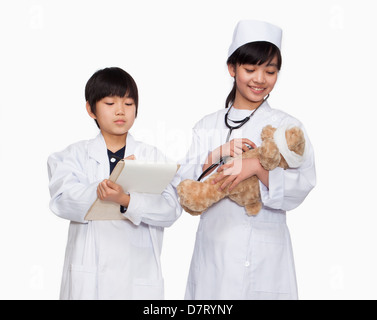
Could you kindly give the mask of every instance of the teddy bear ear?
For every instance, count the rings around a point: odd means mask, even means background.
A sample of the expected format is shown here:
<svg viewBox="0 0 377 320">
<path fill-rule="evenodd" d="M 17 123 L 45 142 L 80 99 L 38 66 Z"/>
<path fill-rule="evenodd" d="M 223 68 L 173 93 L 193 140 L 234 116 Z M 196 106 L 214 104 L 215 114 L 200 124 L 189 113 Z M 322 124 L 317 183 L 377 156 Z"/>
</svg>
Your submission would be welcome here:
<svg viewBox="0 0 377 320">
<path fill-rule="evenodd" d="M 290 168 L 296 168 L 300 166 L 304 161 L 305 149 L 305 139 L 303 131 L 299 127 L 290 125 L 289 124 L 277 128 L 277 129 L 274 135 L 274 140 L 277 145 L 279 149 L 281 154 L 287 163 Z"/>
<path fill-rule="evenodd" d="M 305 139 L 303 131 L 298 127 L 292 127 L 287 130 L 285 135 L 286 137 L 287 143 L 289 150 L 290 150 L 301 156 L 304 154 L 305 146 Z"/>
<path fill-rule="evenodd" d="M 276 128 L 274 128 L 270 125 L 266 125 L 262 130 L 261 135 L 262 142 L 263 141 L 267 139 L 272 139 L 275 131 L 276 131 Z"/>
</svg>

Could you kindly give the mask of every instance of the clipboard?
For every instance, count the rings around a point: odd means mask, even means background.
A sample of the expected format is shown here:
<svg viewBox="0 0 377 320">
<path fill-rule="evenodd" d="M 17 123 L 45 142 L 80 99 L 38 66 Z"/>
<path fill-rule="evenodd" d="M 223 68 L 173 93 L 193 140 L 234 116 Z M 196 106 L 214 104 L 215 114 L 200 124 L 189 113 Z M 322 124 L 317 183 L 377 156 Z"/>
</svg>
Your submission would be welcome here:
<svg viewBox="0 0 377 320">
<path fill-rule="evenodd" d="M 155 194 L 161 194 L 166 188 L 173 178 L 179 167 L 176 163 L 163 163 L 147 162 L 136 160 L 126 160 L 124 159 L 119 161 L 108 179 L 122 186 L 125 192 L 133 192 Z M 128 220 L 121 214 L 119 204 L 108 201 L 103 201 L 97 198 L 88 211 L 84 219 L 88 221 L 91 220 Z"/>
</svg>

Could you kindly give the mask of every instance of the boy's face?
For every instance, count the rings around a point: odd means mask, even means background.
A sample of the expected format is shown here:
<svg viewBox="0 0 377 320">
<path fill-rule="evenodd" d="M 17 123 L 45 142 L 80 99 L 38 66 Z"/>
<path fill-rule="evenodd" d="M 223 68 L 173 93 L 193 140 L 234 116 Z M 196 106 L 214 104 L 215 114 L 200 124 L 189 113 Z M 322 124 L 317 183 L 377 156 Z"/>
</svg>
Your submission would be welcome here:
<svg viewBox="0 0 377 320">
<path fill-rule="evenodd" d="M 135 103 L 133 99 L 126 96 L 124 97 L 112 96 L 114 97 L 106 97 L 102 99 L 96 103 L 96 114 L 92 113 L 89 105 L 87 102 L 87 110 L 90 116 L 94 119 L 96 119 L 102 132 L 106 134 L 111 135 L 118 136 L 126 134 L 132 126 L 135 120 L 136 107 Z"/>
</svg>

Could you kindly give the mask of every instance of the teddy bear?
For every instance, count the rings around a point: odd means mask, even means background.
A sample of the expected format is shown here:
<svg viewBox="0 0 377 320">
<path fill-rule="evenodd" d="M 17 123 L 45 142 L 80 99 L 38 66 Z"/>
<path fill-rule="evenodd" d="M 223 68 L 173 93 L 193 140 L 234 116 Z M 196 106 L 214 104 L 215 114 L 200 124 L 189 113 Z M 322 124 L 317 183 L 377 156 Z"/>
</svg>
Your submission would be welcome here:
<svg viewBox="0 0 377 320">
<path fill-rule="evenodd" d="M 222 190 L 218 187 L 221 182 L 214 184 L 210 183 L 221 173 L 216 172 L 202 182 L 187 179 L 181 182 L 177 187 L 177 191 L 180 203 L 184 210 L 192 215 L 200 215 L 211 206 L 227 196 L 241 206 L 244 206 L 248 215 L 257 215 L 262 207 L 258 176 L 252 176 L 239 183 L 236 187 L 229 192 L 228 187 Z M 285 169 L 299 167 L 304 160 L 305 142 L 304 132 L 297 126 L 287 125 L 275 128 L 270 125 L 266 125 L 262 130 L 261 137 L 262 142 L 260 147 L 246 151 L 237 157 L 248 158 L 259 158 L 261 165 L 267 170 L 272 170 L 278 167 Z M 231 158 L 228 162 L 234 160 L 235 158 Z"/>
</svg>

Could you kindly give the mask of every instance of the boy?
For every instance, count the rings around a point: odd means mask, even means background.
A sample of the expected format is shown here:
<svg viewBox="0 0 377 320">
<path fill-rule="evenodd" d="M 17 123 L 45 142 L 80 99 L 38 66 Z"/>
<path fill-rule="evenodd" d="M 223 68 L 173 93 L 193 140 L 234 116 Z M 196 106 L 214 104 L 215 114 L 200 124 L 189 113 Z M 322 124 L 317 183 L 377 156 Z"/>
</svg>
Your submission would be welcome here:
<svg viewBox="0 0 377 320">
<path fill-rule="evenodd" d="M 108 180 L 109 175 L 119 159 L 126 158 L 161 162 L 167 159 L 155 148 L 135 140 L 129 132 L 136 118 L 138 109 L 138 90 L 135 82 L 129 74 L 120 68 L 107 68 L 98 71 L 88 80 L 85 90 L 86 106 L 89 116 L 94 119 L 100 131 L 97 137 L 88 141 L 80 141 L 57 153 L 52 154 L 48 160 L 49 187 L 51 196 L 50 209 L 59 217 L 70 220 L 69 232 L 60 295 L 60 299 L 163 299 L 163 282 L 160 259 L 163 234 L 163 228 L 171 225 L 181 215 L 181 209 L 177 202 L 174 189 L 169 185 L 162 195 L 141 194 L 135 193 L 128 194 L 118 185 Z M 85 221 L 84 217 L 97 196 L 102 200 L 119 203 L 119 209 L 128 220 L 98 221 Z"/>
</svg>

